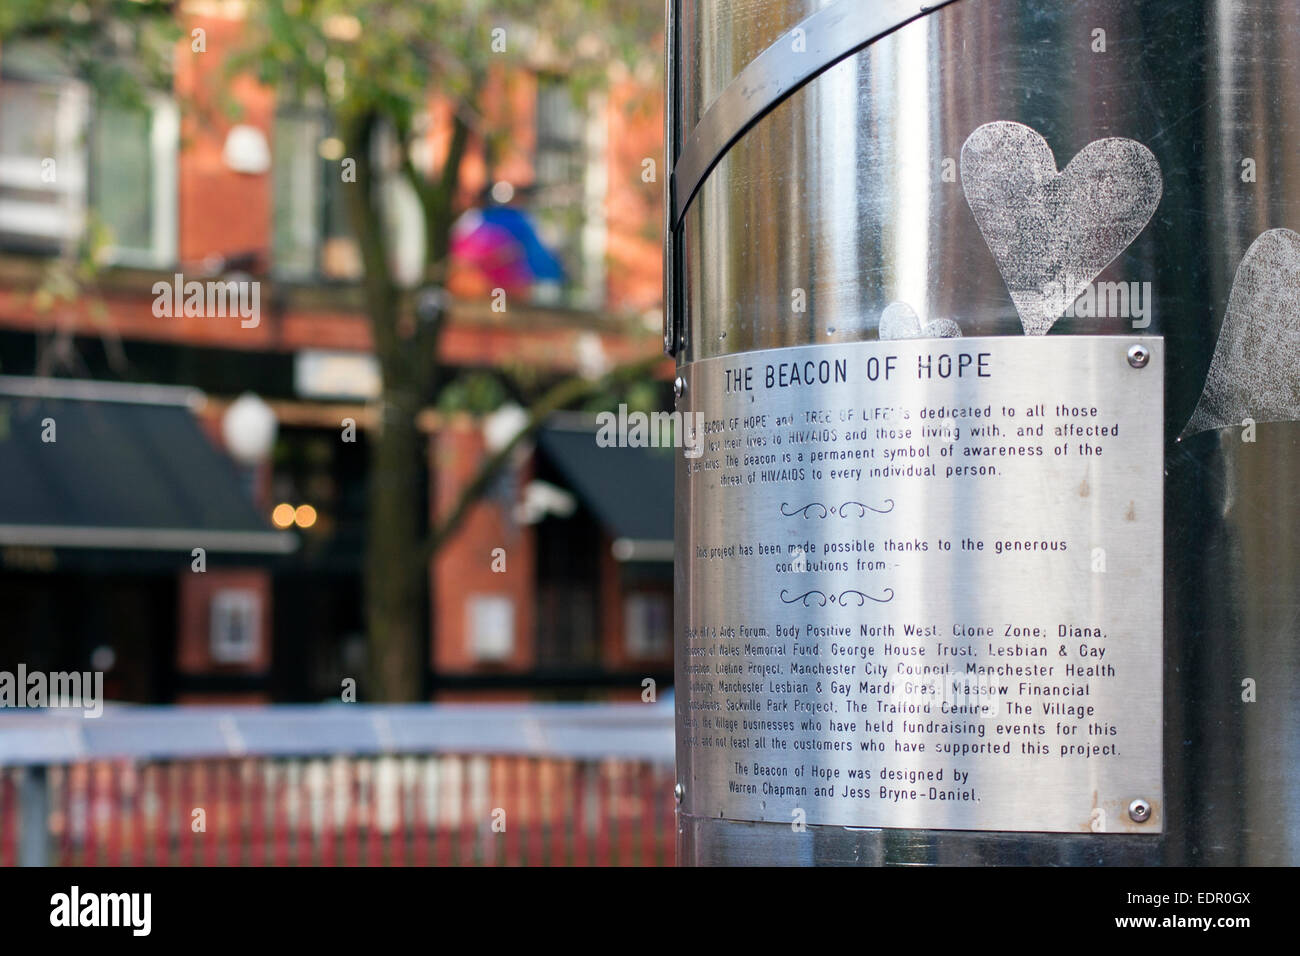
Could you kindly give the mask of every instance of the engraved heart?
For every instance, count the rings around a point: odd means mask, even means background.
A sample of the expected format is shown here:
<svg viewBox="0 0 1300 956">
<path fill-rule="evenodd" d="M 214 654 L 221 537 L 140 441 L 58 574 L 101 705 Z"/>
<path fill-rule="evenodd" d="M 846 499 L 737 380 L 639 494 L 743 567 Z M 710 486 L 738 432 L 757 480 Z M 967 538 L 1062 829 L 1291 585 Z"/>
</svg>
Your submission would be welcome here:
<svg viewBox="0 0 1300 956">
<path fill-rule="evenodd" d="M 1133 241 L 1149 221 L 1159 203 L 1163 187 L 1159 165 L 1147 146 L 1127 138 L 1103 138 L 1086 145 L 1060 173 L 1049 145 L 1036 131 L 1022 124 L 1003 121 L 982 125 L 968 137 L 961 151 L 961 178 L 967 201 L 1008 288 L 1026 334 L 1044 335 L 1087 285 Z"/>
<path fill-rule="evenodd" d="M 902 302 L 892 302 L 882 312 L 878 327 L 878 335 L 881 340 L 960 337 L 962 332 L 956 322 L 948 319 L 939 319 L 922 324 L 911 306 Z"/>
<path fill-rule="evenodd" d="M 1258 422 L 1300 420 L 1300 292 L 1300 233 L 1279 227 L 1263 232 L 1250 246 L 1237 269 L 1206 382 L 1197 405 L 1180 438 L 1205 430 L 1243 423 L 1246 417 Z"/>
</svg>

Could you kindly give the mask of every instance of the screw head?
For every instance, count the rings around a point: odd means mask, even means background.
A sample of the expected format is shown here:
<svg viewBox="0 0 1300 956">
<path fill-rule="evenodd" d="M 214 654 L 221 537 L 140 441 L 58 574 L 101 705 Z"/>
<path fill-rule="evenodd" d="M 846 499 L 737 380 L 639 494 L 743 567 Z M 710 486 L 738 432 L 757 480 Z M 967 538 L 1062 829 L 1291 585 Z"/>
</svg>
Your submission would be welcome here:
<svg viewBox="0 0 1300 956">
<path fill-rule="evenodd" d="M 1129 349 L 1127 353 L 1128 362 L 1133 367 L 1139 369 L 1144 367 L 1149 363 L 1150 357 L 1150 352 L 1148 348 L 1141 344 L 1134 344 Z"/>
<path fill-rule="evenodd" d="M 680 804 L 684 796 L 684 787 L 680 782 L 675 784 L 674 793 L 675 801 Z"/>
<path fill-rule="evenodd" d="M 1134 822 L 1141 823 L 1145 822 L 1151 817 L 1151 805 L 1145 800 L 1141 798 L 1137 798 L 1132 801 L 1129 806 L 1128 811 L 1131 818 Z"/>
<path fill-rule="evenodd" d="M 674 397 L 679 400 L 684 396 L 687 387 L 685 379 L 681 376 L 677 376 L 674 381 Z"/>
</svg>

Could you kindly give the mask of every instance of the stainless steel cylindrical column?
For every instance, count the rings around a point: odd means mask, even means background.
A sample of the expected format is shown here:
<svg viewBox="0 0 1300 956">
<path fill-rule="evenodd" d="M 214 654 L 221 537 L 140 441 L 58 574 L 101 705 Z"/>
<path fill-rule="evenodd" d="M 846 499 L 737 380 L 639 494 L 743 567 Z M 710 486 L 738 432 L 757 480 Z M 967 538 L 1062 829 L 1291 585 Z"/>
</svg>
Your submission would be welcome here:
<svg viewBox="0 0 1300 956">
<path fill-rule="evenodd" d="M 787 641 L 767 672 L 754 647 L 778 644 L 773 614 L 748 614 L 719 592 L 760 573 L 768 583 L 742 601 L 755 607 L 795 578 L 775 570 L 805 537 L 819 547 L 832 536 L 828 506 L 846 542 L 934 531 L 933 515 L 917 505 L 895 508 L 894 485 L 853 478 L 861 516 L 835 504 L 848 484 L 772 472 L 766 499 L 747 484 L 706 493 L 687 457 L 677 479 L 676 625 L 680 860 L 690 864 L 1295 864 L 1300 862 L 1300 6 L 1279 0 L 670 0 L 666 346 L 677 357 L 683 414 L 735 412 L 735 429 L 707 425 L 703 440 L 717 439 L 718 474 L 726 474 L 729 436 L 752 452 L 757 432 L 743 430 L 749 401 L 754 414 L 823 428 L 813 411 L 833 404 L 808 397 L 836 383 L 841 356 L 851 380 L 859 365 L 885 353 L 851 351 L 885 336 L 881 315 L 914 324 L 896 357 L 911 377 L 918 343 L 960 341 L 1015 375 L 1000 339 L 1129 340 L 1156 353 L 1148 371 L 1163 378 L 1163 416 L 1153 445 L 1162 461 L 1131 493 L 1163 502 L 1162 566 L 1148 573 L 1155 610 L 1152 746 L 1143 756 L 1163 784 L 1157 832 L 1142 831 L 1142 794 L 1119 789 L 1105 825 L 1083 812 L 1075 828 L 1015 824 L 1018 786 L 982 756 L 972 758 L 986 810 L 890 809 L 893 782 L 871 780 L 870 796 L 841 813 L 840 796 L 856 757 L 769 757 L 812 739 L 848 741 L 860 753 L 868 737 L 804 729 L 804 720 L 762 713 L 782 701 L 838 721 L 859 710 L 863 656 L 848 691 L 836 697 L 819 682 L 784 693 L 756 683 L 792 679 Z M 981 578 L 974 594 L 935 580 L 913 555 L 886 562 L 878 578 L 806 575 L 792 627 L 888 628 L 890 608 L 928 613 L 920 594 L 941 594 L 955 621 L 998 604 Z M 1142 358 L 1111 369 L 1109 345 L 1058 377 L 1072 395 L 1098 395 L 1137 375 Z M 983 405 L 980 383 L 942 393 L 912 382 L 898 403 Z M 809 773 L 838 772 L 833 794 L 803 816 L 797 793 Z M 699 716 L 734 711 L 722 755 L 701 748 Z M 1077 654 L 1087 640 L 1054 639 L 1073 625 L 1045 607 L 1051 655 Z M 1110 622 L 1125 620 L 1099 574 L 1088 607 Z M 969 767 L 963 761 L 928 764 L 894 755 L 899 730 L 880 733 L 894 767 Z M 985 491 L 959 491 L 956 512 L 982 520 Z M 763 407 L 791 368 L 796 387 L 790 403 Z M 755 548 L 770 527 L 781 557 L 762 562 Z M 1105 779 L 1105 757 L 1072 774 Z M 710 654 L 737 656 L 739 673 L 729 674 Z M 1112 694 L 1106 677 L 1088 677 L 1092 695 Z M 1134 433 L 1127 419 L 1114 440 L 1117 454 Z M 815 674 L 832 674 L 829 638 Z M 1036 527 L 1049 531 L 1053 508 L 1042 510 Z"/>
</svg>

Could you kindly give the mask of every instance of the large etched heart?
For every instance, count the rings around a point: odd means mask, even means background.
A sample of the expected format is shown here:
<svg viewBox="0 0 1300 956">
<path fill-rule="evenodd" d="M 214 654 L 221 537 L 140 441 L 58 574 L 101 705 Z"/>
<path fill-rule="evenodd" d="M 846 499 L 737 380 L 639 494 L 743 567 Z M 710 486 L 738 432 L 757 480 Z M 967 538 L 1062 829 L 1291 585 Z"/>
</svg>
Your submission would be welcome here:
<svg viewBox="0 0 1300 956">
<path fill-rule="evenodd" d="M 1092 141 L 1059 173 L 1048 143 L 1035 130 L 1018 123 L 1002 121 L 982 125 L 968 137 L 961 151 L 961 178 L 968 204 L 1004 278 L 1026 334 L 1045 334 L 1085 287 L 1133 241 L 1151 219 L 1164 189 L 1159 166 L 1151 150 L 1131 139 L 1109 138 Z"/>
<path fill-rule="evenodd" d="M 922 324 L 912 307 L 904 302 L 892 302 L 882 312 L 878 327 L 878 335 L 881 340 L 960 337 L 962 332 L 956 322 L 948 319 L 939 319 Z"/>
<path fill-rule="evenodd" d="M 1300 233 L 1279 227 L 1262 233 L 1250 246 L 1237 269 L 1202 395 L 1180 437 L 1219 427 L 1242 424 L 1247 417 L 1255 422 L 1300 420 Z"/>
</svg>

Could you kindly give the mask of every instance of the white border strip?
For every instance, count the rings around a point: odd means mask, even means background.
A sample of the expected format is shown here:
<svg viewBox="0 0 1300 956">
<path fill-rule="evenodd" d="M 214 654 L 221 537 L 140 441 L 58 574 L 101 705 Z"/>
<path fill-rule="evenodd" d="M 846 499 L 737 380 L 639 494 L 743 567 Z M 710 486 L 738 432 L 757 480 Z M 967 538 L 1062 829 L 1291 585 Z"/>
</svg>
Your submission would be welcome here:
<svg viewBox="0 0 1300 956">
<path fill-rule="evenodd" d="M 615 559 L 621 562 L 637 561 L 656 562 L 669 562 L 674 560 L 674 540 L 636 539 L 621 537 L 612 542 L 611 551 Z"/>
<path fill-rule="evenodd" d="M 197 546 L 215 552 L 249 552 L 286 554 L 297 550 L 298 542 L 296 536 L 289 532 L 233 531 L 128 527 L 101 527 L 46 525 L 0 525 L 0 545 L 69 548 L 129 549 L 159 551 L 190 551 Z"/>
<path fill-rule="evenodd" d="M 207 400 L 205 394 L 198 389 L 187 387 L 56 378 L 0 375 L 0 394 L 24 397 L 177 406 L 197 410 L 203 407 Z"/>
</svg>

